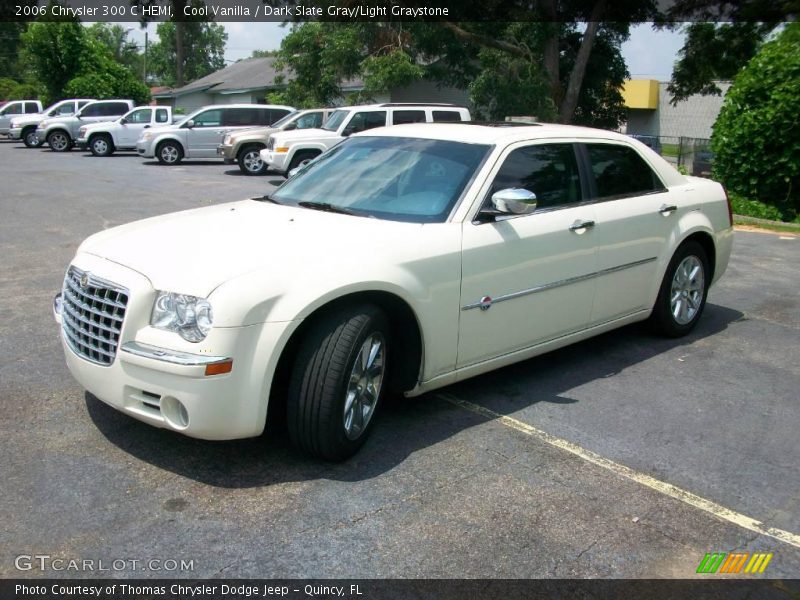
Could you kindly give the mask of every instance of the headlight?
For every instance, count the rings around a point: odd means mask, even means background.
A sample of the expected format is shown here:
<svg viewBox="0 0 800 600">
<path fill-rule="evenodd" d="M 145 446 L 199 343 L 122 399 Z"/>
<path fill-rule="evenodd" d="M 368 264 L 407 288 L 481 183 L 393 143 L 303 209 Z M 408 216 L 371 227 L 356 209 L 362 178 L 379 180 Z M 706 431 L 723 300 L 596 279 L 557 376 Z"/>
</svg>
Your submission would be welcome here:
<svg viewBox="0 0 800 600">
<path fill-rule="evenodd" d="M 18 127 L 18 122 L 15 120 L 11 120 L 10 124 L 10 128 L 15 129 Z"/>
<path fill-rule="evenodd" d="M 231 135 L 227 133 L 223 139 L 223 145 L 229 145 L 231 141 Z"/>
<path fill-rule="evenodd" d="M 85 134 L 87 130 L 87 126 L 83 126 L 79 128 L 79 137 L 83 137 Z"/>
<path fill-rule="evenodd" d="M 145 142 L 149 141 L 152 139 L 153 135 L 151 132 L 144 132 L 140 139 Z"/>
<path fill-rule="evenodd" d="M 211 304 L 206 299 L 193 296 L 163 291 L 158 291 L 151 317 L 151 326 L 175 332 L 189 342 L 200 342 L 208 335 L 213 323 L 213 312 Z"/>
</svg>

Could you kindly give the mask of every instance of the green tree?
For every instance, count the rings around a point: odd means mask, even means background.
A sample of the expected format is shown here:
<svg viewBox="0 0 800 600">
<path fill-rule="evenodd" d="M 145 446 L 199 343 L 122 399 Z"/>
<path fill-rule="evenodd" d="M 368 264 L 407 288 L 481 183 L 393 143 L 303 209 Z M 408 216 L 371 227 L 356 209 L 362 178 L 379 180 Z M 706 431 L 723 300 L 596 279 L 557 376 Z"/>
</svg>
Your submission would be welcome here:
<svg viewBox="0 0 800 600">
<path fill-rule="evenodd" d="M 159 41 L 152 45 L 148 53 L 148 70 L 153 73 L 162 85 L 180 86 L 181 78 L 185 81 L 192 81 L 225 67 L 224 57 L 227 34 L 223 26 L 218 24 L 198 21 L 191 21 L 181 24 L 183 30 L 182 61 L 178 61 L 178 24 L 171 22 L 160 23 L 157 28 Z"/>
<path fill-rule="evenodd" d="M 136 43 L 128 38 L 128 29 L 120 25 L 98 22 L 88 27 L 87 32 L 89 36 L 104 45 L 109 51 L 114 60 L 136 74 L 142 73 L 142 62 L 143 58 Z"/>
<path fill-rule="evenodd" d="M 17 22 L 0 22 L 0 77 L 5 77 L 14 79 L 18 79 L 23 75 L 23 71 L 19 67 L 19 49 L 21 44 L 20 37 L 25 30 L 25 24 Z"/>
<path fill-rule="evenodd" d="M 792 219 L 800 212 L 800 138 L 797 134 L 798 115 L 800 111 L 800 23 L 790 23 L 773 41 L 767 42 L 737 76 L 727 94 L 718 118 L 714 125 L 711 145 L 715 154 L 714 173 L 731 191 L 776 207 L 783 212 L 785 218 Z"/>
<path fill-rule="evenodd" d="M 91 51 L 87 45 L 85 28 L 78 21 L 65 21 L 57 22 L 50 21 L 29 23 L 27 30 L 21 35 L 22 46 L 21 59 L 27 66 L 33 78 L 41 84 L 44 94 L 43 102 L 49 103 L 62 97 L 62 92 L 69 81 L 78 74 L 92 68 Z"/>
</svg>

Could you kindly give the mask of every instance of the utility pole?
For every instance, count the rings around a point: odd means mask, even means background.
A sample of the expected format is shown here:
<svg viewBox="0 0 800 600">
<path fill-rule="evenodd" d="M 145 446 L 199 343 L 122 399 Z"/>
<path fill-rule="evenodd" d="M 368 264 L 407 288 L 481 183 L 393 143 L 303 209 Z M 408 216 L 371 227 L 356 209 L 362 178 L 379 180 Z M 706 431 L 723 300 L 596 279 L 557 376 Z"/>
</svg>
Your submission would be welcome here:
<svg viewBox="0 0 800 600">
<path fill-rule="evenodd" d="M 143 54 L 143 81 L 146 86 L 147 84 L 147 63 L 148 41 L 148 32 L 145 26 L 144 56 Z"/>
</svg>

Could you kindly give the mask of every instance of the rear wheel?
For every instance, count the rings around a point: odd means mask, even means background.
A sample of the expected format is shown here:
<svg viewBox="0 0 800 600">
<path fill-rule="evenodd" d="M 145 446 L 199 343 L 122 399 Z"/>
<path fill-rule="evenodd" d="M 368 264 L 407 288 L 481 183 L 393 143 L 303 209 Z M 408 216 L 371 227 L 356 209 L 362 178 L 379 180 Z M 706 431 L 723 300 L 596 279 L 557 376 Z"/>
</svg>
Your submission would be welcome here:
<svg viewBox="0 0 800 600">
<path fill-rule="evenodd" d="M 32 127 L 22 132 L 22 138 L 24 143 L 26 147 L 31 148 L 39 147 L 43 144 L 38 139 L 35 128 Z"/>
<path fill-rule="evenodd" d="M 687 334 L 695 327 L 704 309 L 710 283 L 710 274 L 708 258 L 705 249 L 696 241 L 688 241 L 681 245 L 674 255 L 666 271 L 650 320 L 658 332 L 669 337 L 679 337 Z"/>
<path fill-rule="evenodd" d="M 390 330 L 387 318 L 379 308 L 370 304 L 335 310 L 319 320 L 301 344 L 291 376 L 287 406 L 287 423 L 292 442 L 307 453 L 331 461 L 343 460 L 356 452 L 365 441 L 370 431 L 384 391 L 389 357 Z"/>
<path fill-rule="evenodd" d="M 89 142 L 89 149 L 94 156 L 102 157 L 109 156 L 114 152 L 113 142 L 110 136 L 103 134 L 99 134 L 92 137 Z"/>
<path fill-rule="evenodd" d="M 261 158 L 260 153 L 264 146 L 252 145 L 244 148 L 238 153 L 238 163 L 241 171 L 246 175 L 261 175 L 267 171 L 267 167 Z"/>
<path fill-rule="evenodd" d="M 165 165 L 176 165 L 183 159 L 183 151 L 181 146 L 176 142 L 170 140 L 160 143 L 156 151 L 156 156 L 159 162 Z"/>
<path fill-rule="evenodd" d="M 66 132 L 58 130 L 50 133 L 47 137 L 47 141 L 52 151 L 59 152 L 65 152 L 71 149 L 72 140 Z"/>
</svg>

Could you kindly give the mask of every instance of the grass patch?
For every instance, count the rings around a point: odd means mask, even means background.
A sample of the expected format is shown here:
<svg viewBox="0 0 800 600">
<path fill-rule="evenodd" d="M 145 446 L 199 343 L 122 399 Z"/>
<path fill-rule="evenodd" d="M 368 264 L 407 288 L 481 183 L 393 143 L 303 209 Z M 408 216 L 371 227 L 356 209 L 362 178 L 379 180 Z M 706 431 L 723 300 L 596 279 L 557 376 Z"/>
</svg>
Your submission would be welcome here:
<svg viewBox="0 0 800 600">
<path fill-rule="evenodd" d="M 782 233 L 790 233 L 800 235 L 800 223 L 787 223 L 762 219 L 734 214 L 734 225 L 750 227 Z"/>
</svg>

